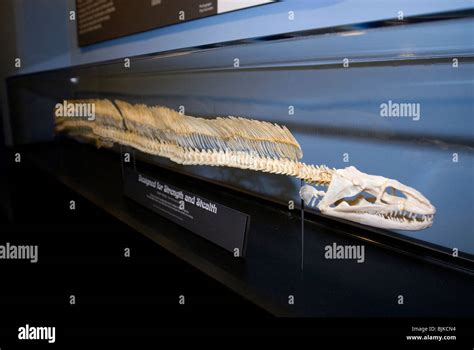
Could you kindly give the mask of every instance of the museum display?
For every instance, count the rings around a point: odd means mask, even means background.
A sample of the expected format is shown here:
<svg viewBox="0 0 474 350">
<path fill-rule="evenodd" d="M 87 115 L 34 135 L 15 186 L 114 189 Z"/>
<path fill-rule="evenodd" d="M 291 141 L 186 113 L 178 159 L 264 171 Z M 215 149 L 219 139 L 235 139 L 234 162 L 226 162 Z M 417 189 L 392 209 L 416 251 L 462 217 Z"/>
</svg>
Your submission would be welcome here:
<svg viewBox="0 0 474 350">
<path fill-rule="evenodd" d="M 159 340 L 159 336 L 274 335 L 317 336 L 320 343 L 347 340 L 352 348 L 358 341 L 406 345 L 435 344 L 472 346 L 474 338 L 474 118 L 474 8 L 472 0 L 437 1 L 295 0 L 1 0 L 2 32 L 0 107 L 0 264 L 2 268 L 0 350 L 26 345 L 94 343 L 102 337 L 138 347 L 135 338 Z"/>
<path fill-rule="evenodd" d="M 221 117 L 213 119 L 196 118 L 184 115 L 165 107 L 159 106 L 150 107 L 142 104 L 131 104 L 120 100 L 93 99 L 89 100 L 66 101 L 55 105 L 56 131 L 68 133 L 74 137 L 94 140 L 98 146 L 106 146 L 115 143 L 132 147 L 145 153 L 167 158 L 176 163 L 188 165 L 222 166 L 266 172 L 297 177 L 311 184 L 327 187 L 326 193 L 310 185 L 304 185 L 300 191 L 301 198 L 308 204 L 314 206 L 319 196 L 322 198 L 317 205 L 322 214 L 381 228 L 407 230 L 419 230 L 431 226 L 436 211 L 433 205 L 418 191 L 395 180 L 363 173 L 353 166 L 342 169 L 332 169 L 324 165 L 310 165 L 300 162 L 303 154 L 300 145 L 287 127 L 261 121 L 239 117 Z"/>
<path fill-rule="evenodd" d="M 279 215 L 305 213 L 306 226 L 324 219 L 335 228 L 342 224 L 349 231 L 360 228 L 366 234 L 374 234 L 376 240 L 391 239 L 422 246 L 450 258 L 454 251 L 469 259 L 474 251 L 474 239 L 469 234 L 473 219 L 468 215 L 460 215 L 460 208 L 472 208 L 472 197 L 464 195 L 471 184 L 472 144 L 472 115 L 471 82 L 465 79 L 472 74 L 471 43 L 464 29 L 471 20 L 458 14 L 456 19 L 436 19 L 400 26 L 390 25 L 359 31 L 351 27 L 323 35 L 318 32 L 298 32 L 251 41 L 223 43 L 126 58 L 13 77 L 7 79 L 13 143 L 22 145 L 51 142 L 58 151 L 70 144 L 69 137 L 59 137 L 55 131 L 68 126 L 67 133 L 77 138 L 87 139 L 105 149 L 97 151 L 88 145 L 71 143 L 90 151 L 123 161 L 123 152 L 129 152 L 135 172 L 158 180 L 166 170 L 209 185 L 221 193 L 233 193 L 244 198 L 248 194 L 252 203 L 261 199 L 267 206 L 284 211 L 266 219 L 269 224 Z M 251 216 L 250 231 L 262 213 L 224 201 L 202 192 L 200 196 Z M 82 101 L 88 109 L 85 114 L 71 112 L 80 118 L 68 117 L 68 102 Z M 125 172 L 106 170 L 110 177 L 125 182 Z M 62 105 L 64 117 L 55 118 L 55 106 Z M 195 194 L 194 187 L 184 188 L 178 181 L 174 186 Z M 131 197 L 122 185 L 118 190 L 127 199 Z M 405 55 L 406 47 L 410 47 L 410 55 Z M 80 128 L 74 127 L 74 122 L 83 124 Z M 192 132 L 191 139 L 182 132 Z"/>
</svg>

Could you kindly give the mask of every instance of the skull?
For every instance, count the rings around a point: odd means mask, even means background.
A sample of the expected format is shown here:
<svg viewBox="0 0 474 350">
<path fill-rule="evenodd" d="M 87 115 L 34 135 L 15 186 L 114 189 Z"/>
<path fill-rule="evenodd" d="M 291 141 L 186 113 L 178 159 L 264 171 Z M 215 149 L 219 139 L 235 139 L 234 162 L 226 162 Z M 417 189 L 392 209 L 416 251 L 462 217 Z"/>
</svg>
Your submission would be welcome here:
<svg viewBox="0 0 474 350">
<path fill-rule="evenodd" d="M 420 192 L 397 181 L 380 176 L 370 175 L 362 172 L 351 166 L 344 169 L 337 170 L 333 173 L 331 181 L 326 192 L 319 191 L 308 185 L 303 186 L 300 191 L 300 195 L 307 205 L 314 206 L 318 196 L 323 196 L 317 206 L 323 215 L 336 217 L 370 226 L 388 229 L 405 230 L 420 230 L 431 226 L 436 212 L 435 207 Z"/>
</svg>

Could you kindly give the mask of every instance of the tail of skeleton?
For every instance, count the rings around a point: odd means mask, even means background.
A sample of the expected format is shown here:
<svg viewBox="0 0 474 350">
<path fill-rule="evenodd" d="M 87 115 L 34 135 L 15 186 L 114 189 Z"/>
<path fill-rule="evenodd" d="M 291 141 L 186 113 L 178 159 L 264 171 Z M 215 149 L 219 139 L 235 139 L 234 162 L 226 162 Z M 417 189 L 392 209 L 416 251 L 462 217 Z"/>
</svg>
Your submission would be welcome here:
<svg viewBox="0 0 474 350">
<path fill-rule="evenodd" d="M 419 192 L 394 180 L 363 173 L 352 167 L 337 170 L 323 166 L 308 165 L 300 161 L 303 155 L 300 145 L 286 127 L 262 121 L 231 117 L 208 119 L 187 116 L 161 106 L 150 107 L 142 104 L 133 105 L 116 99 L 115 104 L 106 99 L 100 100 L 81 100 L 69 101 L 73 104 L 93 104 L 95 108 L 95 121 L 75 118 L 56 118 L 56 130 L 82 140 L 95 141 L 98 146 L 110 146 L 116 143 L 132 147 L 146 153 L 168 158 L 174 162 L 185 165 L 223 166 L 291 176 L 299 178 L 313 185 L 320 185 L 328 187 L 326 193 L 308 185 L 303 186 L 299 194 L 306 203 L 315 206 L 317 198 L 322 197 L 317 206 L 322 214 L 381 228 L 408 230 L 418 230 L 431 226 L 435 211 L 434 206 Z M 393 189 L 392 194 L 385 192 L 388 188 Z M 395 195 L 395 190 L 401 192 L 403 196 Z"/>
</svg>

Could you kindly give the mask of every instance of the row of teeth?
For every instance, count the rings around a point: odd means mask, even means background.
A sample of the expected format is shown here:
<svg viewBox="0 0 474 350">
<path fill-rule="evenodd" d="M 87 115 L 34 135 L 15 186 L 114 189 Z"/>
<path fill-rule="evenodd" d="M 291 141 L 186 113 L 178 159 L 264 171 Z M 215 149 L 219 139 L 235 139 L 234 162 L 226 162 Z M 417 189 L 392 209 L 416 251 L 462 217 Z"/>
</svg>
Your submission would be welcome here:
<svg viewBox="0 0 474 350">
<path fill-rule="evenodd" d="M 413 221 L 413 220 L 425 222 L 423 221 L 432 221 L 434 216 L 435 215 L 431 215 L 415 214 L 410 212 L 404 211 L 393 211 L 395 212 L 383 213 L 378 213 L 377 215 L 387 219 L 398 221 Z"/>
</svg>

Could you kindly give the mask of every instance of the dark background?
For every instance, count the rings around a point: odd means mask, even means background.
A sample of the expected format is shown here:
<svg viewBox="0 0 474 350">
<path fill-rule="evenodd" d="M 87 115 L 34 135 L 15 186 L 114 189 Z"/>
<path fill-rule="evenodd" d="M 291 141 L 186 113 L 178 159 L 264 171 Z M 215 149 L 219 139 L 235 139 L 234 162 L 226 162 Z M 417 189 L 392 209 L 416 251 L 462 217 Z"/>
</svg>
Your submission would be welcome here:
<svg viewBox="0 0 474 350">
<path fill-rule="evenodd" d="M 7 212 L 2 211 L 0 227 L 2 234 L 2 243 L 39 245 L 39 261 L 35 265 L 25 261 L 6 260 L 1 262 L 2 278 L 0 293 L 0 325 L 7 328 L 7 334 L 25 324 L 55 325 L 62 336 L 78 333 L 78 328 L 87 327 L 86 333 L 95 333 L 97 328 L 152 327 L 157 333 L 179 331 L 183 328 L 201 325 L 220 327 L 227 325 L 221 321 L 227 318 L 231 324 L 233 319 L 242 317 L 268 319 L 269 315 L 246 301 L 226 288 L 165 251 L 156 244 L 104 212 L 32 166 L 23 163 L 15 167 L 10 167 L 7 177 L 10 203 Z M 178 297 L 182 293 L 186 298 L 186 305 L 178 305 Z M 69 210 L 69 200 L 76 200 L 76 211 Z M 70 294 L 76 295 L 76 305 L 69 305 Z M 131 248 L 131 258 L 124 257 L 124 248 Z M 3 152 L 4 158 L 10 156 L 13 152 Z"/>
</svg>

